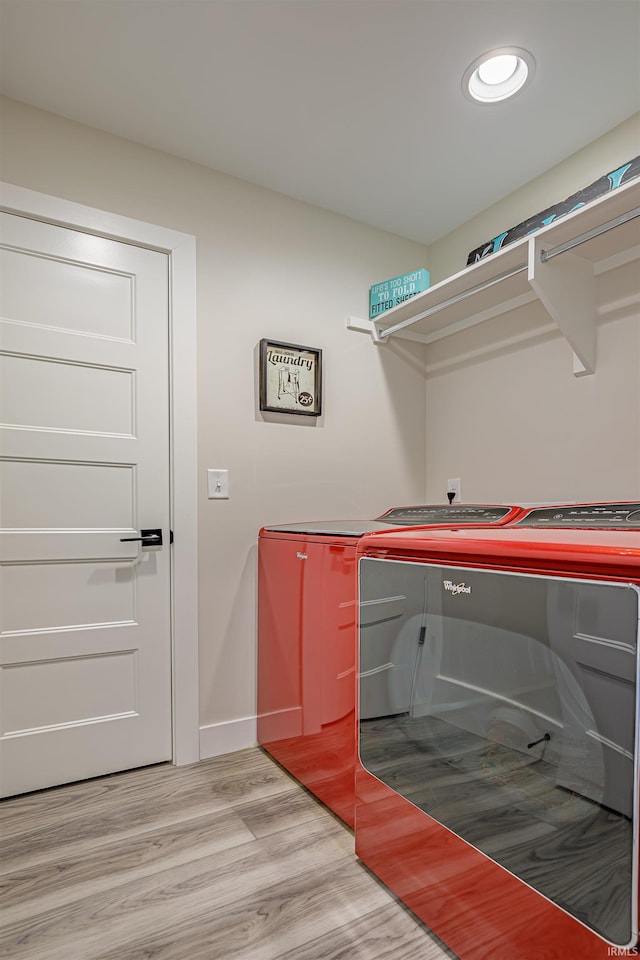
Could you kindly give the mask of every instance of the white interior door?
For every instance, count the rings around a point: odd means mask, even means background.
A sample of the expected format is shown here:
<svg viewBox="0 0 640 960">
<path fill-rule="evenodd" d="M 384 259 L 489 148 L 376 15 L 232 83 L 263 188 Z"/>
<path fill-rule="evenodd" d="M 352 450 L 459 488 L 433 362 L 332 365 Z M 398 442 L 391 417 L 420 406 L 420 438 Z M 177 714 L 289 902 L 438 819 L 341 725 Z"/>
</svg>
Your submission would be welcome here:
<svg viewBox="0 0 640 960">
<path fill-rule="evenodd" d="M 164 254 L 13 215 L 2 214 L 0 257 L 0 442 L 0 788 L 3 796 L 171 758 L 171 659 L 170 626 L 168 317 L 168 257 Z M 160 527 L 165 545 L 150 548 L 128 539 Z"/>
</svg>

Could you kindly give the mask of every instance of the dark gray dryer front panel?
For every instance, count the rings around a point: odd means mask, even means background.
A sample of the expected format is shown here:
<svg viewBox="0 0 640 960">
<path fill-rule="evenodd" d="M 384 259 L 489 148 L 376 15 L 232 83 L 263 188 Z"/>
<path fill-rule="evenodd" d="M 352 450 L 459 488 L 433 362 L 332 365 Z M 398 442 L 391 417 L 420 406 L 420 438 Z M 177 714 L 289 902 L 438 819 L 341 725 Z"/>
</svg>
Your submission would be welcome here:
<svg viewBox="0 0 640 960">
<path fill-rule="evenodd" d="M 365 558 L 360 561 L 360 759 L 366 770 L 614 944 L 628 944 L 637 926 L 635 884 L 637 744 L 636 713 L 638 625 L 638 590 L 635 586 Z"/>
</svg>

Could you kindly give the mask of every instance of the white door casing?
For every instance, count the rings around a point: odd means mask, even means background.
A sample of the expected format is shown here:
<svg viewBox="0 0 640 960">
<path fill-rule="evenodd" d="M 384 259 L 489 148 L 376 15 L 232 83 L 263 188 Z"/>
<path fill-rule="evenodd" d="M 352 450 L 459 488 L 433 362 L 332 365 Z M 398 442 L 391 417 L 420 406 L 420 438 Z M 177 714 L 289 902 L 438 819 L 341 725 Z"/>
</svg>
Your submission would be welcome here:
<svg viewBox="0 0 640 960">
<path fill-rule="evenodd" d="M 3 644 L 8 663 L 17 664 L 4 671 L 3 723 L 9 760 L 16 749 L 28 771 L 20 790 L 47 785 L 47 754 L 72 757 L 58 779 L 73 779 L 171 756 L 169 704 L 170 647 L 158 616 L 173 595 L 173 660 L 174 762 L 198 760 L 195 482 L 195 397 L 194 238 L 4 185 L 4 207 L 166 250 L 167 255 L 12 217 L 9 279 L 21 279 L 28 307 L 21 322 L 3 323 L 6 400 L 5 460 L 5 526 L 29 532 L 5 535 L 2 560 L 39 562 L 6 563 Z M 161 383 L 166 367 L 166 337 L 156 338 L 164 358 L 141 340 L 142 371 L 131 375 L 145 309 L 167 315 L 167 265 L 171 271 L 170 310 L 171 404 Z M 152 446 L 162 447 L 169 416 L 174 427 L 171 460 L 171 518 L 169 510 L 167 456 L 161 465 L 142 450 L 142 466 L 132 470 L 134 435 L 152 436 Z M 147 551 L 134 542 L 121 543 L 120 536 L 135 536 L 139 527 L 162 527 L 167 542 L 170 524 L 176 532 L 174 575 L 169 581 L 169 546 Z M 157 376 L 159 392 L 146 416 L 133 400 L 132 387 Z M 60 301 L 60 279 L 70 272 L 78 285 L 71 308 Z M 41 257 L 20 257 L 15 250 L 34 248 L 33 235 L 46 238 Z M 141 621 L 149 623 L 149 650 L 135 645 Z M 51 743 L 53 737 L 68 746 L 42 753 L 37 741 Z M 126 732 L 131 723 L 143 724 L 149 717 L 145 734 Z M 35 602 L 27 607 L 15 602 L 31 590 Z M 78 775 L 72 766 L 84 752 L 86 766 Z M 137 511 L 131 498 L 132 489 L 144 493 Z M 39 307 L 46 288 L 48 315 Z M 97 271 L 78 265 L 90 261 L 100 265 Z M 113 329 L 114 310 L 122 326 Z M 15 283 L 6 283 L 10 301 Z M 125 326 L 133 320 L 135 336 Z"/>
</svg>

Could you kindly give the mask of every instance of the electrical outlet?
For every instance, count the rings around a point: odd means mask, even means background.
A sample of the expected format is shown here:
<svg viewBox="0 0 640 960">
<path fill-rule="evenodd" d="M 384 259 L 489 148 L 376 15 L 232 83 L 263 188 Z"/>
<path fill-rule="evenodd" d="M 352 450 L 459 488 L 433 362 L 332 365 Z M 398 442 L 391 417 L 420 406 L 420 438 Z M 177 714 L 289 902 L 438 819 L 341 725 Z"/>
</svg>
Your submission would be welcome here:
<svg viewBox="0 0 640 960">
<path fill-rule="evenodd" d="M 447 484 L 447 492 L 448 494 L 453 492 L 454 494 L 453 500 L 450 502 L 456 503 L 461 501 L 461 478 L 455 478 L 453 479 L 448 479 Z"/>
<path fill-rule="evenodd" d="M 229 471 L 226 469 L 207 469 L 207 490 L 209 499 L 229 499 Z"/>
</svg>

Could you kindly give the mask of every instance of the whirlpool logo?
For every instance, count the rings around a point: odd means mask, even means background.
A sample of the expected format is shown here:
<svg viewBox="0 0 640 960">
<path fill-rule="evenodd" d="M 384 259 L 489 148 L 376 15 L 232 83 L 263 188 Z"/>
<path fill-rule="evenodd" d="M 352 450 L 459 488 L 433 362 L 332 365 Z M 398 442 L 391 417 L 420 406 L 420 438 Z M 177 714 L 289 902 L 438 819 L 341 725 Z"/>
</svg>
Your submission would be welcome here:
<svg viewBox="0 0 640 960">
<path fill-rule="evenodd" d="M 471 585 L 466 585 L 466 583 L 461 583 L 455 584 L 450 580 L 444 580 L 443 583 L 444 589 L 454 595 L 465 594 L 471 594 L 472 590 Z"/>
</svg>

